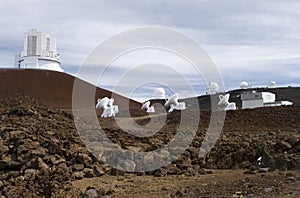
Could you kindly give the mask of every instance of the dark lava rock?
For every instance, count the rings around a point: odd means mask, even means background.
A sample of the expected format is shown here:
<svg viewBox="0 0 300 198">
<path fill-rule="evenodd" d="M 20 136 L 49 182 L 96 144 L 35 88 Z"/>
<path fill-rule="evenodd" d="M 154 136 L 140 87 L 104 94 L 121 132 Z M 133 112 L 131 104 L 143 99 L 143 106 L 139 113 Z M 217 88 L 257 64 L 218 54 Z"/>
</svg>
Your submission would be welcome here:
<svg viewBox="0 0 300 198">
<path fill-rule="evenodd" d="M 103 140 L 96 131 L 81 131 L 79 136 L 74 124 L 73 117 L 68 113 L 50 108 L 38 103 L 35 99 L 28 97 L 15 97 L 6 99 L 0 102 L 0 181 L 1 195 L 8 197 L 78 197 L 80 192 L 72 187 L 71 182 L 75 179 L 98 176 L 106 174 L 123 176 L 126 172 L 105 165 L 92 155 L 83 143 L 81 139 L 88 140 L 94 153 L 103 155 L 103 150 L 94 145 Z M 201 122 L 193 140 L 182 154 L 181 147 L 177 145 L 157 155 L 149 154 L 142 159 L 145 165 L 166 160 L 170 161 L 170 164 L 157 170 L 145 172 L 149 175 L 164 176 L 168 174 L 174 175 L 185 174 L 191 176 L 195 174 L 208 173 L 207 169 L 241 169 L 248 170 L 252 167 L 269 167 L 274 170 L 299 170 L 300 158 L 299 123 L 300 107 L 284 107 L 278 108 L 274 107 L 241 111 L 240 110 L 227 113 L 223 130 L 221 134 L 206 134 L 211 112 L 205 111 L 201 112 Z M 181 116 L 179 110 L 167 115 L 167 124 L 156 134 L 152 137 L 146 138 L 133 137 L 115 126 L 114 119 L 99 119 L 100 123 L 107 124 L 103 128 L 107 137 L 121 148 L 138 148 L 142 152 L 148 152 L 164 146 L 174 138 L 177 131 Z M 135 165 L 131 159 L 121 163 L 130 170 L 135 170 Z M 200 148 L 205 137 L 209 144 L 213 146 L 211 150 L 207 148 Z M 178 137 L 178 141 L 185 141 L 185 135 Z M 184 195 L 185 191 L 177 191 L 178 196 Z M 191 133 L 187 125 L 184 134 Z M 262 157 L 261 166 L 257 161 L 258 157 Z M 244 173 L 255 174 L 256 172 L 252 170 Z M 217 142 L 208 142 L 216 137 Z M 279 130 L 283 131 L 280 135 L 275 132 Z M 115 166 L 120 162 L 116 157 Z M 199 151 L 203 154 L 199 160 Z M 96 191 L 92 190 L 91 196 Z"/>
<path fill-rule="evenodd" d="M 0 113 L 1 117 L 0 124 L 0 167 L 1 189 L 1 195 L 8 197 L 66 197 L 68 196 L 79 197 L 79 191 L 73 188 L 71 184 L 73 177 L 72 167 L 76 164 L 72 162 L 77 158 L 81 158 L 91 165 L 97 162 L 84 146 L 81 141 L 75 129 L 73 120 L 66 118 L 66 113 L 56 110 L 48 108 L 36 102 L 33 98 L 27 97 L 16 97 L 14 98 L 8 98 L 0 103 Z M 73 147 L 77 148 L 76 152 L 71 153 Z M 84 166 L 88 166 L 85 162 Z"/>
<path fill-rule="evenodd" d="M 248 170 L 243 173 L 245 174 L 256 174 L 256 171 Z"/>
</svg>

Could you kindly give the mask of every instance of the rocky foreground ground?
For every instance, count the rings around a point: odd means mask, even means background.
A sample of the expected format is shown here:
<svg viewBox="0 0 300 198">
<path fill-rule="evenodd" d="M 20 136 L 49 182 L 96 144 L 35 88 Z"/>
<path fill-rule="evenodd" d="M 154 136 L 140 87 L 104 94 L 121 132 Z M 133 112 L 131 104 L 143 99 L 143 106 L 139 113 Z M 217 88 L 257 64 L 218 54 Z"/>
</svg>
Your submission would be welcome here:
<svg viewBox="0 0 300 198">
<path fill-rule="evenodd" d="M 210 111 L 200 111 L 200 117 L 201 121 L 196 134 L 191 144 L 181 156 L 170 164 L 154 171 L 134 173 L 125 173 L 109 167 L 92 155 L 84 145 L 75 127 L 72 115 L 63 111 L 59 111 L 39 103 L 31 97 L 21 96 L 23 97 L 6 98 L 0 102 L 0 197 L 94 197 L 98 196 L 115 197 L 138 197 L 142 195 L 150 197 L 274 197 L 299 197 L 300 193 L 299 185 L 300 177 L 300 107 L 281 107 L 227 112 L 224 128 L 215 146 L 206 156 L 199 158 L 199 149 L 206 134 L 210 116 Z M 108 137 L 122 148 L 144 151 L 150 151 L 161 147 L 174 137 L 177 129 L 180 112 L 175 112 L 168 115 L 165 126 L 154 137 L 144 138 L 133 137 L 124 132 L 118 127 L 113 119 L 99 119 Z M 146 124 L 149 118 L 135 119 L 138 124 Z M 261 166 L 257 161 L 258 157 L 262 157 Z M 152 160 L 160 160 L 158 155 Z"/>
</svg>

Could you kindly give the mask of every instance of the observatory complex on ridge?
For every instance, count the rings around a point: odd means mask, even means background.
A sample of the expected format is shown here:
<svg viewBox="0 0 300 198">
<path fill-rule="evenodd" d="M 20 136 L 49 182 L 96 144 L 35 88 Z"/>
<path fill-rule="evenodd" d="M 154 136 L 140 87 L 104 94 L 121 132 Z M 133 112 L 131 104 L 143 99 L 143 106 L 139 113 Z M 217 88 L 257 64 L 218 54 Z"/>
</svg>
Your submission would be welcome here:
<svg viewBox="0 0 300 198">
<path fill-rule="evenodd" d="M 257 92 L 256 88 L 254 88 L 245 81 L 240 82 L 240 88 L 237 94 L 232 97 L 231 94 L 236 91 L 231 91 L 227 92 L 218 90 L 220 89 L 218 83 L 214 82 L 209 83 L 206 89 L 206 95 L 210 95 L 210 97 L 218 96 L 219 100 L 218 105 L 218 109 L 227 111 L 228 110 L 235 110 L 239 108 L 244 109 L 250 109 L 264 107 L 287 106 L 293 105 L 293 102 L 285 100 L 281 100 L 277 101 L 276 98 L 276 94 L 271 92 L 276 86 L 276 81 L 270 81 L 266 87 L 262 90 Z M 238 107 L 236 104 L 237 101 L 240 105 Z M 230 98 L 235 102 L 230 102 Z"/>
<path fill-rule="evenodd" d="M 25 68 L 38 69 L 53 70 L 63 72 L 63 69 L 61 68 L 60 55 L 57 53 L 56 40 L 52 35 L 39 31 L 35 29 L 32 29 L 27 32 L 25 32 L 24 37 L 24 47 L 22 52 L 16 57 L 15 66 L 18 68 Z"/>
<path fill-rule="evenodd" d="M 265 107 L 284 106 L 294 105 L 293 104 L 293 103 L 289 101 L 276 101 L 276 94 L 269 92 L 263 92 L 247 91 L 249 92 L 244 92 L 241 94 L 242 108 L 243 109 Z"/>
</svg>

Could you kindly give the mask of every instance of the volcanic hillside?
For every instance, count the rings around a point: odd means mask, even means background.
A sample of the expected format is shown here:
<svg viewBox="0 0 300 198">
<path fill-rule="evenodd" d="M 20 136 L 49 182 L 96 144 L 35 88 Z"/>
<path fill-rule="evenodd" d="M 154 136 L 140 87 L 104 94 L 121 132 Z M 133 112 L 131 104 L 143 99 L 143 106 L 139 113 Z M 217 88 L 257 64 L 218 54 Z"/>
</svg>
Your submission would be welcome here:
<svg viewBox="0 0 300 198">
<path fill-rule="evenodd" d="M 97 155 L 97 151 L 101 151 L 102 147 L 97 146 L 99 131 L 89 130 L 79 135 L 74 125 L 73 116 L 63 111 L 56 110 L 40 103 L 33 98 L 26 96 L 20 97 L 10 97 L 0 100 L 0 197 L 77 197 L 85 192 L 80 192 L 71 184 L 84 178 L 99 177 L 103 175 L 124 175 L 124 172 L 113 169 L 102 163 L 105 159 L 98 160 L 89 151 Z M 153 175 L 157 177 L 162 177 L 168 175 L 179 175 L 194 176 L 205 173 L 207 169 L 257 169 L 257 158 L 261 156 L 263 165 L 268 170 L 299 170 L 300 158 L 300 125 L 299 121 L 300 107 L 289 106 L 291 107 L 278 107 L 231 111 L 227 113 L 223 131 L 220 135 L 213 149 L 203 158 L 199 158 L 199 153 L 204 137 L 210 135 L 206 133 L 211 113 L 205 110 L 200 113 L 201 121 L 191 144 L 179 158 L 168 165 L 154 171 L 138 173 L 140 175 Z M 128 150 L 151 151 L 163 147 L 173 138 L 180 120 L 180 112 L 176 111 L 167 115 L 165 125 L 154 136 L 142 138 L 133 136 L 116 127 L 114 119 L 98 118 L 108 138 L 120 147 Z M 149 153 L 146 157 L 137 160 L 144 160 L 150 163 L 163 160 L 171 156 L 173 152 L 178 150 L 181 146 L 177 145 L 158 155 Z M 117 192 L 120 187 L 115 186 L 113 190 L 108 189 L 104 194 L 111 194 Z M 190 133 L 189 123 L 186 123 L 182 130 L 186 134 Z M 134 162 L 130 160 L 126 160 L 124 165 L 131 167 Z M 82 140 L 89 140 L 87 144 L 83 145 Z M 109 147 L 110 142 L 102 142 Z M 190 121 L 196 117 L 188 117 Z M 129 118 L 119 118 L 125 121 Z M 185 137 L 180 136 L 184 142 Z M 140 117 L 141 121 L 146 118 Z M 85 146 L 89 145 L 89 150 Z"/>
<path fill-rule="evenodd" d="M 72 107 L 72 94 L 75 77 L 64 73 L 53 71 L 46 70 L 28 69 L 0 69 L 0 99 L 10 96 L 30 96 L 36 98 L 39 102 L 57 109 L 62 109 L 67 111 L 71 111 Z M 141 108 L 139 103 L 116 94 L 114 94 L 115 103 L 121 108 L 129 101 L 129 105 L 132 107 L 137 106 L 135 107 Z M 112 93 L 109 91 L 96 87 L 95 88 L 95 99 L 106 97 L 111 97 Z M 83 84 L 88 87 L 95 87 L 87 82 L 82 81 Z"/>
<path fill-rule="evenodd" d="M 271 171 L 300 170 L 300 109 L 295 90 L 288 88 L 279 91 L 286 91 L 286 95 L 277 93 L 278 100 L 289 100 L 294 102 L 296 106 L 265 108 L 231 111 L 227 112 L 222 132 L 218 134 L 213 131 L 209 134 L 208 127 L 212 113 L 204 109 L 201 105 L 209 103 L 201 101 L 201 97 L 210 102 L 209 96 L 199 97 L 201 111 L 198 115 L 187 100 L 186 116 L 182 116 L 180 111 L 175 111 L 166 115 L 158 113 L 153 115 L 133 118 L 137 124 L 146 126 L 150 119 L 156 125 L 164 124 L 155 134 L 149 137 L 140 137 L 132 135 L 144 131 L 137 131 L 129 126 L 129 118 L 121 116 L 117 118 L 99 118 L 99 122 L 109 140 L 103 139 L 96 127 L 88 127 L 89 123 L 83 122 L 89 130 L 76 131 L 73 115 L 61 110 L 71 111 L 73 83 L 75 78 L 69 75 L 52 71 L 36 70 L 2 69 L 0 75 L 0 197 L 92 197 L 87 195 L 90 189 L 79 191 L 78 187 L 74 182 L 87 179 L 111 175 L 116 176 L 123 176 L 124 172 L 110 167 L 105 163 L 107 159 L 111 159 L 115 162 L 125 166 L 128 170 L 141 171 L 131 176 L 142 177 L 146 175 L 160 177 L 186 175 L 199 187 L 189 188 L 189 192 L 195 190 L 195 196 L 189 196 L 186 190 L 178 193 L 177 183 L 170 189 L 160 189 L 160 191 L 169 191 L 176 194 L 168 197 L 207 197 L 206 192 L 200 192 L 204 187 L 194 182 L 193 178 L 200 174 L 213 173 L 209 169 L 242 169 L 254 175 L 262 169 L 266 172 Z M 182 154 L 175 158 L 174 153 L 182 149 L 182 145 L 176 144 L 158 155 L 150 152 L 163 147 L 173 139 L 179 138 L 183 143 L 191 132 L 190 124 L 199 118 L 198 129 L 193 137 L 192 141 Z M 98 144 L 100 140 L 108 148 L 113 145 L 123 149 L 139 152 L 149 152 L 142 158 L 122 160 L 116 155 L 109 156 Z M 136 169 L 136 164 L 147 164 L 173 159 L 169 164 L 156 170 L 144 172 Z M 242 186 L 244 193 L 250 197 L 266 197 L 255 193 L 263 190 L 259 187 L 255 189 L 248 186 Z M 115 195 L 123 186 L 115 185 L 114 187 L 101 191 L 103 195 Z M 111 92 L 97 88 L 95 98 L 110 97 Z M 211 150 L 201 145 L 206 138 L 212 145 L 214 137 L 218 138 Z M 124 97 L 116 95 L 115 100 L 120 107 L 129 100 Z M 278 191 L 287 186 L 279 180 L 275 180 Z M 141 107 L 139 103 L 130 100 L 130 105 L 137 110 Z M 239 186 L 223 198 L 241 190 Z M 274 189 L 272 197 L 281 197 Z M 223 192 L 223 186 L 216 182 L 219 189 Z M 262 157 L 261 166 L 257 161 L 258 157 Z M 223 122 L 212 120 L 217 126 Z M 296 183 L 299 178 L 292 178 L 292 182 Z M 199 158 L 199 152 L 207 154 Z M 206 190 L 215 190 L 207 185 Z M 96 184 L 85 182 L 87 186 Z M 119 127 L 117 120 L 124 125 Z M 182 118 L 188 122 L 179 122 Z M 153 181 L 155 177 L 146 177 Z M 86 82 L 85 86 L 92 86 Z M 148 188 L 153 190 L 151 184 Z M 256 179 L 253 183 L 259 183 Z M 180 136 L 176 136 L 180 132 Z"/>
</svg>

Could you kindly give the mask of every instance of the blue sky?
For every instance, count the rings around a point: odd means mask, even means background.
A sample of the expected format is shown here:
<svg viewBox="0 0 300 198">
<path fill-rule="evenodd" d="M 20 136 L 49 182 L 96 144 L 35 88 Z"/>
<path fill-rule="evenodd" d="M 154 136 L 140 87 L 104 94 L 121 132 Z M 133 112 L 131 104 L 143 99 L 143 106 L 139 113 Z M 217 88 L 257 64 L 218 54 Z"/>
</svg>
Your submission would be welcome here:
<svg viewBox="0 0 300 198">
<path fill-rule="evenodd" d="M 113 35 L 130 29 L 149 26 L 167 27 L 183 33 L 197 42 L 204 48 L 216 65 L 222 76 L 226 90 L 238 88 L 241 81 L 247 81 L 254 86 L 266 86 L 270 80 L 276 81 L 279 86 L 300 86 L 300 2 L 296 0 L 283 1 L 277 0 L 255 0 L 251 1 L 231 0 L 226 1 L 220 0 L 193 0 L 177 1 L 129 0 L 125 1 L 117 0 L 104 1 L 98 0 L 72 1 L 68 0 L 62 1 L 57 0 L 47 1 L 34 0 L 20 1 L 7 1 L 1 0 L 0 7 L 1 16 L 0 21 L 0 67 L 8 67 L 14 65 L 14 55 L 22 50 L 24 32 L 33 28 L 50 33 L 57 38 L 58 50 L 61 55 L 63 69 L 70 74 L 76 75 L 78 67 L 82 64 L 91 51 L 101 43 Z M 126 63 L 119 60 L 107 75 L 109 79 L 116 77 L 124 70 L 129 63 L 136 63 L 128 61 Z M 197 95 L 205 93 L 205 84 L 190 73 L 191 81 L 195 81 L 194 87 Z M 184 93 L 184 88 L 179 86 L 176 80 L 170 78 L 169 88 L 186 96 L 192 93 Z M 104 80 L 99 85 L 112 90 L 113 86 L 109 80 Z M 138 99 L 147 98 L 146 94 L 139 95 L 131 96 Z M 173 64 L 179 67 L 181 61 Z M 168 55 L 159 57 L 166 60 Z M 153 88 L 153 83 L 149 87 Z"/>
</svg>

